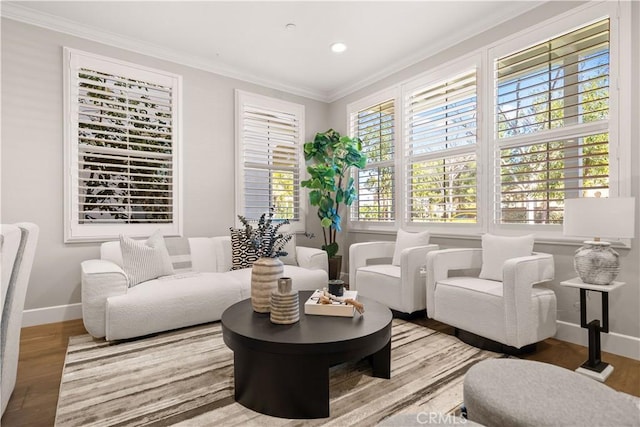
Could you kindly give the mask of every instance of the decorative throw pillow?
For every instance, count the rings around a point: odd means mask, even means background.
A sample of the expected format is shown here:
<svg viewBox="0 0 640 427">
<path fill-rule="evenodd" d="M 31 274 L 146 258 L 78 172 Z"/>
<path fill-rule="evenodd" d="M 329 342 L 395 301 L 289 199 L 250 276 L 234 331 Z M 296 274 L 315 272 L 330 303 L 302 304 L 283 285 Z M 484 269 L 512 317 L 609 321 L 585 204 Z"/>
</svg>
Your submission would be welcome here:
<svg viewBox="0 0 640 427">
<path fill-rule="evenodd" d="M 483 259 L 481 271 L 479 277 L 483 279 L 503 281 L 503 265 L 508 259 L 531 255 L 533 251 L 534 241 L 534 235 L 527 235 L 514 237 L 510 236 L 500 236 L 488 234 L 482 235 L 482 259 Z"/>
<path fill-rule="evenodd" d="M 174 273 L 171 260 L 165 245 L 163 237 L 159 229 L 145 241 L 135 240 L 120 234 L 120 243 L 123 261 L 123 268 L 129 279 L 129 286 L 132 287 L 142 282 Z"/>
<path fill-rule="evenodd" d="M 407 232 L 399 228 L 397 235 L 395 248 L 393 257 L 392 262 L 393 265 L 400 266 L 401 256 L 402 250 L 413 247 L 428 245 L 430 236 L 428 231 L 413 233 Z"/>
<path fill-rule="evenodd" d="M 251 247 L 245 237 L 244 229 L 237 229 L 230 226 L 232 257 L 232 265 L 231 270 L 235 270 L 247 268 L 251 268 L 253 264 L 258 258 L 254 248 Z"/>
<path fill-rule="evenodd" d="M 296 235 L 292 233 L 292 237 L 290 241 L 286 243 L 284 247 L 283 246 L 283 251 L 287 252 L 287 256 L 281 256 L 280 259 L 285 265 L 297 265 L 296 250 Z"/>
</svg>

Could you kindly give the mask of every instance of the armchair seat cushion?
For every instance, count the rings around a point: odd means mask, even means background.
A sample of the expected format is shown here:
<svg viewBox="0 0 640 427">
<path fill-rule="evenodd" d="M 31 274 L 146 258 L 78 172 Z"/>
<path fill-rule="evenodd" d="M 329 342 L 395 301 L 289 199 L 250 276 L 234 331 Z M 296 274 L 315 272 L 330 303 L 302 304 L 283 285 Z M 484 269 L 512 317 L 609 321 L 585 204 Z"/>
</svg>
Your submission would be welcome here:
<svg viewBox="0 0 640 427">
<path fill-rule="evenodd" d="M 388 264 L 383 265 L 372 265 L 359 268 L 356 273 L 357 290 L 359 294 L 366 297 L 385 304 L 390 308 L 398 311 L 402 311 L 401 290 L 401 267 Z"/>
<path fill-rule="evenodd" d="M 503 343 L 507 341 L 504 307 L 503 288 L 503 283 L 492 280 L 482 279 L 475 277 L 448 277 L 437 282 L 434 295 L 436 300 L 435 311 L 431 316 L 444 323 L 449 324 L 463 330 Z M 533 286 L 531 290 L 530 319 L 530 327 L 540 329 L 533 332 L 534 336 L 554 335 L 555 331 L 549 330 L 554 325 L 549 326 L 549 313 L 552 309 L 555 315 L 555 294 L 551 289 Z"/>
</svg>

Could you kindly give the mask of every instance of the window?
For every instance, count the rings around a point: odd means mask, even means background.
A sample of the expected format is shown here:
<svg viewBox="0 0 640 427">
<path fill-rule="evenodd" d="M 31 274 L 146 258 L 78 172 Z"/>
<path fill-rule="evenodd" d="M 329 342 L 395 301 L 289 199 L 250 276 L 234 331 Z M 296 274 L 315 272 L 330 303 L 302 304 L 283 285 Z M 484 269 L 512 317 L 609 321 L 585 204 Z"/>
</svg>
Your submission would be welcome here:
<svg viewBox="0 0 640 427">
<path fill-rule="evenodd" d="M 610 40 L 609 19 L 604 19 L 509 55 L 501 56 L 495 62 L 496 148 L 496 186 L 495 219 L 496 223 L 545 224 L 562 224 L 565 198 L 593 197 L 597 191 L 605 197 L 609 195 L 609 130 Z"/>
<path fill-rule="evenodd" d="M 476 73 L 475 68 L 443 80 L 425 85 L 418 83 L 415 88 L 408 87 L 404 95 L 405 111 L 405 152 L 406 183 L 405 194 L 407 223 L 475 223 L 477 219 L 477 129 L 476 118 L 477 106 Z"/>
<path fill-rule="evenodd" d="M 300 191 L 301 150 L 303 143 L 304 106 L 284 101 L 236 90 L 237 153 L 238 173 L 236 177 L 237 194 L 236 213 L 252 220 L 257 218 L 274 206 L 276 219 L 290 219 L 293 231 L 304 231 L 304 215 L 301 208 Z"/>
<path fill-rule="evenodd" d="M 367 165 L 364 169 L 356 171 L 356 188 L 359 198 L 352 204 L 350 221 L 376 222 L 395 222 L 394 197 L 395 188 L 394 181 L 395 123 L 394 105 L 395 101 L 391 98 L 365 108 L 359 109 L 350 114 L 351 135 L 358 137 L 362 140 L 362 149 L 367 157 Z"/>
<path fill-rule="evenodd" d="M 435 234 L 466 235 L 484 232 L 514 233 L 533 232 L 537 238 L 552 241 L 567 241 L 561 234 L 565 198 L 629 196 L 630 191 L 631 116 L 629 107 L 633 98 L 631 87 L 631 25 L 629 3 L 599 2 L 574 8 L 567 13 L 532 27 L 398 84 L 379 94 L 350 104 L 347 111 L 353 133 L 361 137 L 369 158 L 367 169 L 358 173 L 359 196 L 352 211 L 352 229 L 387 230 L 401 228 L 414 229 L 427 228 Z M 393 147 L 380 144 L 383 124 L 393 129 Z M 392 99 L 397 99 L 393 118 L 384 123 L 382 111 L 390 111 Z"/>
<path fill-rule="evenodd" d="M 132 235 L 148 235 L 160 228 L 165 235 L 180 235 L 182 230 L 180 213 L 179 176 L 179 119 L 178 112 L 181 78 L 175 75 L 104 57 L 65 48 L 65 114 L 66 163 L 70 171 L 65 187 L 67 222 L 65 226 L 65 241 L 88 240 L 103 240 L 115 237 L 120 233 Z"/>
</svg>

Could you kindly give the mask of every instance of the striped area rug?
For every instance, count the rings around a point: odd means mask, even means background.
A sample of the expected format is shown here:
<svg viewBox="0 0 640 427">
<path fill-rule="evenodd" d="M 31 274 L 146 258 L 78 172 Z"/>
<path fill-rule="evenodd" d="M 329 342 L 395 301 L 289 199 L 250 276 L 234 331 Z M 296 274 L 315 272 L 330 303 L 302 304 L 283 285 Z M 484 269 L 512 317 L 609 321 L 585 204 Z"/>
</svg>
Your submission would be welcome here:
<svg viewBox="0 0 640 427">
<path fill-rule="evenodd" d="M 455 412 L 462 404 L 462 380 L 466 370 L 479 361 L 500 355 L 469 346 L 452 337 L 409 322 L 394 319 L 392 329 L 391 380 L 371 377 L 369 364 L 364 361 L 341 364 L 330 369 L 330 418 L 314 420 L 286 420 L 257 413 L 235 402 L 233 398 L 233 352 L 224 345 L 219 322 L 166 333 L 142 339 L 113 343 L 97 340 L 87 335 L 70 338 L 60 389 L 56 418 L 56 426 L 127 426 L 150 425 L 217 426 L 295 426 L 304 425 L 367 426 L 374 425 L 396 414 L 438 413 L 447 414 Z"/>
</svg>

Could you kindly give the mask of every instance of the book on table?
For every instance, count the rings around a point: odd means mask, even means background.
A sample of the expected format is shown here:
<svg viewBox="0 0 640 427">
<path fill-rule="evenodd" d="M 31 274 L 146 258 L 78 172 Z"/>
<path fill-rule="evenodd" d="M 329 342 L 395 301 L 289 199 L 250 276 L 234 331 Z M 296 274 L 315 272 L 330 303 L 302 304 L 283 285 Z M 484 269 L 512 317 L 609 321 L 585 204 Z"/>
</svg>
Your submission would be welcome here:
<svg viewBox="0 0 640 427">
<path fill-rule="evenodd" d="M 344 302 L 332 301 L 331 304 L 326 304 L 320 303 L 320 297 L 324 292 L 320 290 L 316 290 L 307 300 L 304 305 L 305 314 L 316 315 L 338 316 L 343 317 L 353 317 L 356 309 L 351 305 Z M 347 299 L 357 300 L 357 291 L 349 291 L 345 290 L 343 296 L 340 298 Z"/>
</svg>

